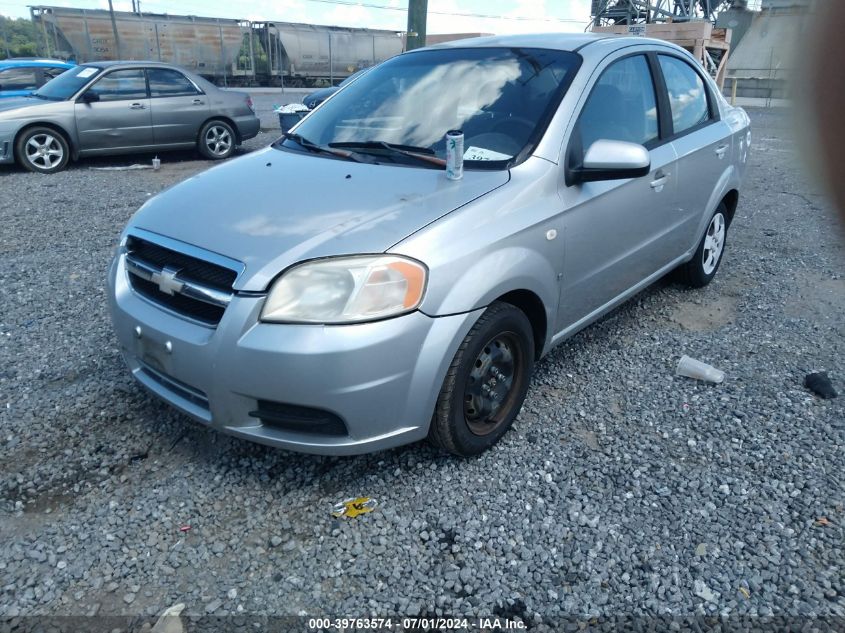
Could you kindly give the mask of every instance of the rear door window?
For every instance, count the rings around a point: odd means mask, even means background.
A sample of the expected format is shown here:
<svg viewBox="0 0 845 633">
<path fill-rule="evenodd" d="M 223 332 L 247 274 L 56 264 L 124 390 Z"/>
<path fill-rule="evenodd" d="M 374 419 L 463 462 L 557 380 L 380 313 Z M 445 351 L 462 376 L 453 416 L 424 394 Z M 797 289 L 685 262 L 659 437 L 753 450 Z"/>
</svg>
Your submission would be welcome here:
<svg viewBox="0 0 845 633">
<path fill-rule="evenodd" d="M 581 113 L 578 125 L 583 153 L 596 141 L 601 139 L 625 141 L 644 145 L 659 138 L 658 114 L 654 83 L 647 59 L 644 55 L 634 55 L 615 62 L 605 69 L 593 89 Z"/>
<path fill-rule="evenodd" d="M 711 118 L 706 89 L 703 79 L 689 64 L 675 57 L 660 54 L 658 58 L 667 88 L 672 117 L 674 134 L 679 134 L 706 122 Z"/>
<path fill-rule="evenodd" d="M 0 71 L 0 90 L 6 91 L 29 90 L 35 90 L 37 87 L 37 83 L 35 70 L 31 68 L 12 68 Z"/>
<path fill-rule="evenodd" d="M 191 81 L 181 73 L 174 70 L 162 68 L 148 68 L 147 73 L 150 89 L 150 93 L 152 98 L 161 97 L 192 96 L 200 93 Z"/>
<path fill-rule="evenodd" d="M 88 90 L 97 94 L 101 101 L 113 101 L 137 99 L 147 99 L 146 79 L 142 69 L 128 69 L 114 71 L 104 76 Z"/>
</svg>

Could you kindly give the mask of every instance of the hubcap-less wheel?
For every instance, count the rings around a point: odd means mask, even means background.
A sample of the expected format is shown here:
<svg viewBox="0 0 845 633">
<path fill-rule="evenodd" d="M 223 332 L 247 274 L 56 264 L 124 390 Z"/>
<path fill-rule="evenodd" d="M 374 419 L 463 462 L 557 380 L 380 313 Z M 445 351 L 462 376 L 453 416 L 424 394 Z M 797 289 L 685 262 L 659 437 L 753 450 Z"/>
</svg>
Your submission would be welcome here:
<svg viewBox="0 0 845 633">
<path fill-rule="evenodd" d="M 61 164 L 64 156 L 64 151 L 61 144 L 54 136 L 44 133 L 40 133 L 32 136 L 26 143 L 25 150 L 27 160 L 33 165 L 44 170 L 52 170 Z"/>
<path fill-rule="evenodd" d="M 702 256 L 702 262 L 703 270 L 706 275 L 712 274 L 718 263 L 724 247 L 725 241 L 725 217 L 720 213 L 716 213 L 712 218 L 706 234 Z"/>
<path fill-rule="evenodd" d="M 217 125 L 209 127 L 205 135 L 205 142 L 207 147 L 211 153 L 217 156 L 225 156 L 229 151 L 232 144 L 232 140 L 230 132 L 224 127 Z"/>
<path fill-rule="evenodd" d="M 516 393 L 515 384 L 516 369 L 521 366 L 520 347 L 513 333 L 507 332 L 494 337 L 482 348 L 475 361 L 466 383 L 464 398 L 464 414 L 469 429 L 476 435 L 486 435 L 496 430 L 504 420 Z"/>
</svg>

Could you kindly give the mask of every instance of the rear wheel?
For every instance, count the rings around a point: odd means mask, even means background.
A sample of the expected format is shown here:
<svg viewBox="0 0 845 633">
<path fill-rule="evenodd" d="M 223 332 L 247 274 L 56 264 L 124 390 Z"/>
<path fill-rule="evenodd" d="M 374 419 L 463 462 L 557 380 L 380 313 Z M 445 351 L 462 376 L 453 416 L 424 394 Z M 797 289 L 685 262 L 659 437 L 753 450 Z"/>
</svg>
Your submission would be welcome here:
<svg viewBox="0 0 845 633">
<path fill-rule="evenodd" d="M 228 158 L 234 152 L 236 145 L 236 136 L 234 131 L 228 123 L 218 120 L 213 120 L 206 123 L 200 131 L 198 141 L 198 150 L 206 159 L 217 160 Z"/>
<path fill-rule="evenodd" d="M 43 127 L 34 127 L 24 132 L 18 140 L 16 147 L 17 159 L 24 168 L 34 172 L 48 174 L 59 172 L 65 168 L 69 160 L 69 144 L 62 134 L 51 128 Z"/>
<path fill-rule="evenodd" d="M 511 426 L 521 408 L 527 392 L 534 361 L 534 343 L 531 325 L 524 313 L 510 304 L 495 302 L 482 315 L 464 339 L 450 367 L 439 396 L 429 435 L 430 441 L 444 449 L 457 455 L 468 456 L 479 454 L 497 442 Z"/>
<path fill-rule="evenodd" d="M 726 242 L 728 226 L 727 217 L 727 208 L 722 202 L 711 218 L 704 234 L 692 259 L 680 268 L 681 280 L 691 287 L 703 287 L 710 283 L 715 276 L 721 262 Z"/>
</svg>

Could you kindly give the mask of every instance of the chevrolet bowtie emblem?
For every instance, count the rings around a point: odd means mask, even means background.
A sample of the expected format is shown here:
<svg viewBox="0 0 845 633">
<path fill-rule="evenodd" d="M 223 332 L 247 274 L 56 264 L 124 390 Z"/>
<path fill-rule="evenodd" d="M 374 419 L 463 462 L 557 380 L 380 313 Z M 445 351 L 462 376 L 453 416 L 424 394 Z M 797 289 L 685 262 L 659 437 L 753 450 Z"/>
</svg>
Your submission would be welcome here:
<svg viewBox="0 0 845 633">
<path fill-rule="evenodd" d="M 151 278 L 152 283 L 156 283 L 161 292 L 171 296 L 181 291 L 184 286 L 183 282 L 176 279 L 176 275 L 180 272 L 179 269 L 175 269 L 165 265 L 162 271 L 158 272 L 152 273 Z"/>
</svg>

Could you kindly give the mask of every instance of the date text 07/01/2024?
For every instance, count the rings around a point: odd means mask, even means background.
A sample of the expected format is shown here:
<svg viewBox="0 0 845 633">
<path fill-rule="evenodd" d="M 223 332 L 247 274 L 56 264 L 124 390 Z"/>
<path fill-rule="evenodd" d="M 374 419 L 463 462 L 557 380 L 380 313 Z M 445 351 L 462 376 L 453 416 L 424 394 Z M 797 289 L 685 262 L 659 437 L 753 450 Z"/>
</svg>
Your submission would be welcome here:
<svg viewBox="0 0 845 633">
<path fill-rule="evenodd" d="M 527 626 L 521 621 L 495 616 L 493 617 L 472 619 L 466 618 L 431 617 L 375 618 L 308 618 L 308 630 L 317 631 L 347 630 L 351 629 L 360 630 L 365 629 L 377 631 L 382 630 L 455 630 L 470 631 L 509 630 L 524 630 Z"/>
</svg>

